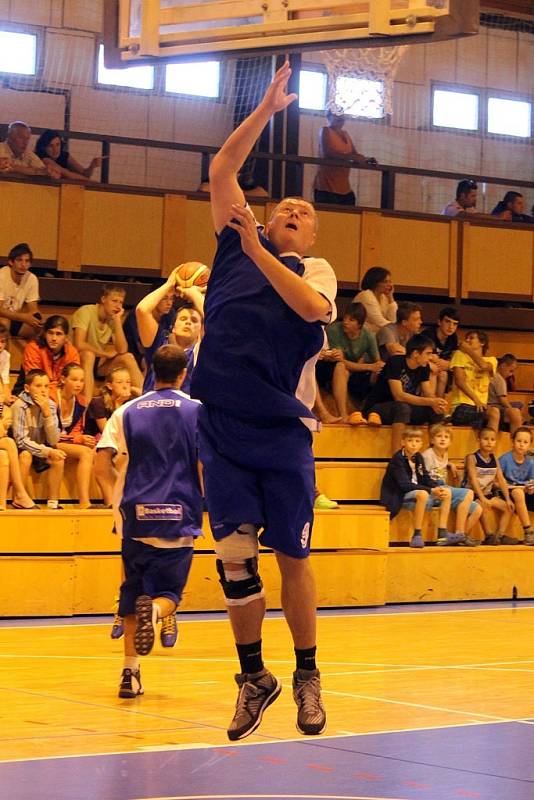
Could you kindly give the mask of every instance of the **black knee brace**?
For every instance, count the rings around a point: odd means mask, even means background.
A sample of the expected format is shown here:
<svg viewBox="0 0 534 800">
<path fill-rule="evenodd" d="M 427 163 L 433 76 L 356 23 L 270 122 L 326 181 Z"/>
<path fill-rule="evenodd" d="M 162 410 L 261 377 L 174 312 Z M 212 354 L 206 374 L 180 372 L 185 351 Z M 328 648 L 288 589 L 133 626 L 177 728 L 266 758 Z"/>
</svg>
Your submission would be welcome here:
<svg viewBox="0 0 534 800">
<path fill-rule="evenodd" d="M 244 561 L 244 566 L 249 574 L 249 577 L 237 581 L 229 580 L 226 575 L 223 562 L 220 558 L 216 560 L 216 565 L 219 578 L 225 596 L 227 600 L 240 601 L 262 593 L 263 585 L 257 569 L 258 563 L 258 558 L 249 558 Z"/>
</svg>

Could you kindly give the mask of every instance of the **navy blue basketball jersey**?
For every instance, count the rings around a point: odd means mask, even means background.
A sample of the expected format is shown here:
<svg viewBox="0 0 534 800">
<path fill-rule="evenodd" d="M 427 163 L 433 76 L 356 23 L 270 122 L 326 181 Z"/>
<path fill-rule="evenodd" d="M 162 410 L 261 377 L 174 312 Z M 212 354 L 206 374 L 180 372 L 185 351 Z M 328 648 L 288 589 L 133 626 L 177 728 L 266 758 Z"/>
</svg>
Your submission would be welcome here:
<svg viewBox="0 0 534 800">
<path fill-rule="evenodd" d="M 180 391 L 173 389 L 162 389 L 149 392 L 119 407 L 108 421 L 97 448 L 112 448 L 118 456 L 119 476 L 114 494 L 114 506 L 117 529 L 125 538 L 147 538 L 174 539 L 185 536 L 197 536 L 201 534 L 202 514 L 202 498 L 197 466 L 197 444 L 196 433 L 199 404 Z"/>
<path fill-rule="evenodd" d="M 204 304 L 205 330 L 191 382 L 191 395 L 208 404 L 222 408 L 239 417 L 314 417 L 309 408 L 295 396 L 306 363 L 320 352 L 324 341 L 323 325 L 330 320 L 308 323 L 287 305 L 256 265 L 242 250 L 239 234 L 227 226 L 218 236 L 218 245 Z M 315 280 L 308 281 L 328 299 L 334 309 L 336 286 L 335 274 L 327 262 L 321 259 L 308 259 L 315 264 Z M 306 267 L 307 259 L 294 255 L 280 256 L 270 241 L 259 232 L 261 244 L 289 269 L 307 280 L 311 272 Z"/>
</svg>

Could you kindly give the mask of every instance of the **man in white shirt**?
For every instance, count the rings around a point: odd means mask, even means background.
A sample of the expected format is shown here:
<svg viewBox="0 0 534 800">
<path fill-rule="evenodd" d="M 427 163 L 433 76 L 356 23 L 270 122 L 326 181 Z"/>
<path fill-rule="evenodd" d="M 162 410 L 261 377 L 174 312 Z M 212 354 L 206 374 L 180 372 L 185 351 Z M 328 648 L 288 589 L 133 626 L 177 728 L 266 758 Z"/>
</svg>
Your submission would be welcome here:
<svg viewBox="0 0 534 800">
<path fill-rule="evenodd" d="M 32 338 L 41 330 L 41 316 L 38 309 L 39 291 L 38 279 L 30 270 L 33 258 L 33 254 L 28 244 L 21 243 L 14 246 L 8 255 L 8 264 L 0 269 L 0 324 L 5 325 L 12 334 L 27 339 Z"/>
<path fill-rule="evenodd" d="M 452 201 L 443 209 L 442 214 L 447 216 L 456 217 L 463 217 L 469 214 L 476 213 L 476 207 L 478 186 L 475 180 L 464 179 L 458 183 L 456 193 L 456 199 Z"/>
<path fill-rule="evenodd" d="M 31 129 L 27 124 L 21 121 L 10 122 L 6 141 L 0 143 L 0 173 L 5 173 L 29 176 L 37 176 L 48 177 L 59 180 L 61 176 L 59 169 L 52 164 L 46 164 L 29 148 L 31 137 Z"/>
</svg>

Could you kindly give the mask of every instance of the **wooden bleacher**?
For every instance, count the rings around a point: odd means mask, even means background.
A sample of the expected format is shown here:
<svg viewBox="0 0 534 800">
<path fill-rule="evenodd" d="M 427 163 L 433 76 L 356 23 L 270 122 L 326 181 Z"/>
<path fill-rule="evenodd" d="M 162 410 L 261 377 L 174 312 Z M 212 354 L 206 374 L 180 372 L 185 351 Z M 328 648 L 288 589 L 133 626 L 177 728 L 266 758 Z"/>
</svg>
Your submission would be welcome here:
<svg viewBox="0 0 534 800">
<path fill-rule="evenodd" d="M 420 552 L 408 548 L 412 516 L 404 510 L 390 525 L 388 513 L 378 504 L 381 480 L 390 454 L 390 429 L 357 428 L 340 425 L 326 426 L 314 441 L 319 489 L 341 503 L 337 510 L 316 512 L 313 540 L 312 561 L 318 581 L 318 602 L 321 607 L 381 605 L 394 602 L 405 602 L 534 597 L 534 548 L 522 547 L 435 548 L 436 530 L 434 515 L 428 517 L 423 532 L 428 546 Z M 97 507 L 88 511 L 77 510 L 74 465 L 67 464 L 61 491 L 62 512 L 6 512 L 2 514 L 0 605 L 4 616 L 44 616 L 110 613 L 120 579 L 119 539 L 112 534 L 112 513 Z M 215 570 L 211 536 L 205 519 L 206 537 L 197 541 L 191 577 L 182 604 L 183 610 L 198 611 L 224 608 Z M 531 333 L 524 331 L 490 330 L 491 354 L 513 353 L 521 360 L 512 399 L 522 401 L 525 409 L 534 398 L 534 352 Z M 279 577 L 273 554 L 264 551 L 261 560 L 269 608 L 280 607 Z M 477 442 L 471 429 L 455 428 L 450 458 L 461 468 L 465 454 L 474 450 Z M 11 343 L 13 383 L 19 368 L 23 343 L 13 338 Z M 41 503 L 46 496 L 45 476 L 33 476 L 32 494 Z M 70 319 L 72 306 L 50 305 L 44 307 L 45 315 L 60 313 Z M 498 454 L 510 448 L 509 434 L 503 433 L 499 436 Z M 102 500 L 95 480 L 90 491 L 95 504 Z M 521 537 L 521 528 L 516 518 L 512 533 Z M 32 588 L 22 596 L 18 589 L 22 583 Z M 473 531 L 475 538 L 482 538 L 481 529 Z"/>
<path fill-rule="evenodd" d="M 318 582 L 318 602 L 321 607 L 381 605 L 392 602 L 403 602 L 534 597 L 534 548 L 522 546 L 465 548 L 435 547 L 435 522 L 430 518 L 423 533 L 428 544 L 421 552 L 408 549 L 409 515 L 403 511 L 391 526 L 388 513 L 375 502 L 389 450 L 390 429 L 355 428 L 341 425 L 327 427 L 314 438 L 320 488 L 342 502 L 338 510 L 317 512 L 313 538 L 312 562 Z M 4 616 L 44 616 L 109 613 L 120 581 L 119 541 L 112 531 L 112 514 L 106 510 L 80 511 L 67 505 L 63 511 L 3 512 L 3 532 L 0 562 L 3 579 L 0 583 L 0 605 Z M 223 609 L 222 598 L 215 571 L 213 546 L 206 518 L 205 537 L 197 541 L 194 565 L 182 606 L 184 610 Z M 260 556 L 270 609 L 280 607 L 279 578 L 273 554 L 266 551 Z M 451 456 L 456 460 L 476 446 L 472 430 L 456 428 Z M 509 434 L 500 434 L 499 453 L 509 447 Z M 69 492 L 68 469 L 62 492 Z M 32 589 L 20 595 L 20 583 Z"/>
</svg>

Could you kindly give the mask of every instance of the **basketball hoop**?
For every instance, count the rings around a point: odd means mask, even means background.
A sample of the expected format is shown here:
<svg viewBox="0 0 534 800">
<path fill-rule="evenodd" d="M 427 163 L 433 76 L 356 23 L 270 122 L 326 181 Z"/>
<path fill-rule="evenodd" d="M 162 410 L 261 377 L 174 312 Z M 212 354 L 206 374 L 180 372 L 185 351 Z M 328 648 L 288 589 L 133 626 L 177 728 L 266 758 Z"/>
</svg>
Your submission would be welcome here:
<svg viewBox="0 0 534 800">
<path fill-rule="evenodd" d="M 394 78 L 401 59 L 407 46 L 339 49 L 323 51 L 324 61 L 329 75 L 327 105 L 327 109 L 336 114 L 346 113 L 350 115 L 374 118 L 379 118 L 392 113 L 392 93 Z"/>
</svg>

